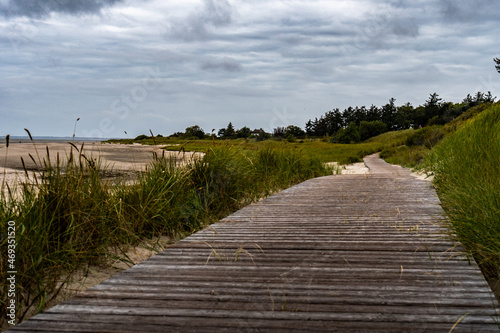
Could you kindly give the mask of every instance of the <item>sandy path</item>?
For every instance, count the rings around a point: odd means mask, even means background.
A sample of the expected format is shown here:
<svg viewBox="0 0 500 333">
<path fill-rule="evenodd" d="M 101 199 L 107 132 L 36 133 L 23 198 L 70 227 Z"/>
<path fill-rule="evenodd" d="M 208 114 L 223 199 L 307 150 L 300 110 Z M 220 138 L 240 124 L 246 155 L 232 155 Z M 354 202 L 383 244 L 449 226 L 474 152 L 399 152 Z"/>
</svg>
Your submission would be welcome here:
<svg viewBox="0 0 500 333">
<path fill-rule="evenodd" d="M 371 174 L 370 169 L 366 166 L 364 162 L 361 162 L 357 163 L 340 166 L 341 170 L 341 174 L 357 174 L 366 175 Z M 432 175 L 428 175 L 423 172 L 412 172 L 410 175 L 420 180 L 430 181 L 434 180 Z M 336 167 L 339 167 L 338 163 L 334 162 L 330 162 L 330 164 Z"/>
</svg>

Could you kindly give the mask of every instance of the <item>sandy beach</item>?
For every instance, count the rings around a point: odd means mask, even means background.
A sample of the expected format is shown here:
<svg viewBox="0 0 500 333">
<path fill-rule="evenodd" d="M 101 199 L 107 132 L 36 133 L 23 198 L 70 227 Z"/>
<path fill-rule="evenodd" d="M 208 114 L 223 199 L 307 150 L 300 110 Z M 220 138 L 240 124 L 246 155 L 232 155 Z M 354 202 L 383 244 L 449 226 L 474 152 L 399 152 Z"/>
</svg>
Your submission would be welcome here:
<svg viewBox="0 0 500 333">
<path fill-rule="evenodd" d="M 0 183 L 5 180 L 9 185 L 25 179 L 25 174 L 21 159 L 23 159 L 27 169 L 30 171 L 36 170 L 43 160 L 47 158 L 47 148 L 49 152 L 51 163 L 55 163 L 58 155 L 61 160 L 66 160 L 72 150 L 75 157 L 80 153 L 69 143 L 65 141 L 43 141 L 39 142 L 23 141 L 11 141 L 7 149 L 5 142 L 0 143 Z M 161 146 L 153 146 L 137 144 L 113 144 L 98 142 L 75 142 L 74 144 L 80 151 L 83 143 L 83 151 L 86 157 L 101 161 L 101 166 L 105 166 L 107 170 L 111 170 L 118 175 L 125 175 L 139 171 L 143 171 L 152 160 L 154 152 L 160 156 L 163 154 L 172 156 L 180 159 L 189 158 L 195 154 L 191 153 L 180 154 L 176 152 L 165 151 Z"/>
</svg>

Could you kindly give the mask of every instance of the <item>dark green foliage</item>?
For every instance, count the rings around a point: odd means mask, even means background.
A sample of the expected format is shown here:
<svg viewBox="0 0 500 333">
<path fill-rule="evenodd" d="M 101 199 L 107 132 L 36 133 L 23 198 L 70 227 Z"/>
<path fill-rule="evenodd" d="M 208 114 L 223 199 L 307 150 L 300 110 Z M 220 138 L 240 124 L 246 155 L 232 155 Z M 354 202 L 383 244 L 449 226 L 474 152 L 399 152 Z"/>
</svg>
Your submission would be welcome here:
<svg viewBox="0 0 500 333">
<path fill-rule="evenodd" d="M 236 138 L 236 132 L 231 122 L 230 121 L 227 127 L 227 128 L 220 129 L 218 133 L 218 136 L 224 139 L 232 139 Z"/>
<path fill-rule="evenodd" d="M 428 120 L 427 124 L 428 128 L 430 126 L 441 126 L 445 124 L 446 123 L 444 119 L 440 116 L 437 115 L 432 118 Z"/>
<path fill-rule="evenodd" d="M 236 134 L 238 138 L 249 138 L 251 136 L 251 132 L 250 128 L 246 127 L 244 127 L 236 131 Z"/>
<path fill-rule="evenodd" d="M 306 133 L 299 127 L 294 125 L 290 125 L 286 127 L 284 131 L 285 132 L 285 136 L 292 136 L 297 138 L 301 138 L 305 136 Z"/>
<path fill-rule="evenodd" d="M 310 120 L 306 123 L 306 134 L 310 136 L 322 137 L 326 135 L 332 135 L 341 129 L 342 129 L 345 123 L 345 118 L 338 108 L 324 114 L 320 119 L 316 118 L 314 121 Z"/>
<path fill-rule="evenodd" d="M 284 127 L 278 127 L 273 129 L 273 134 L 272 134 L 274 138 L 282 138 L 286 135 Z"/>
<path fill-rule="evenodd" d="M 262 129 L 257 130 L 256 138 L 257 142 L 260 142 L 269 139 L 271 136 L 272 135 L 266 132 L 261 128 Z"/>
<path fill-rule="evenodd" d="M 396 128 L 399 130 L 412 128 L 414 124 L 414 115 L 415 111 L 413 106 L 409 103 L 404 104 L 404 105 L 397 107 L 396 115 L 395 116 Z"/>
<path fill-rule="evenodd" d="M 384 123 L 380 121 L 361 121 L 360 125 L 359 126 L 359 130 L 360 140 L 363 141 L 381 134 L 387 132 L 387 125 Z"/>
<path fill-rule="evenodd" d="M 436 117 L 440 117 L 442 114 L 441 102 L 442 100 L 437 93 L 432 93 L 429 98 L 424 105 L 425 115 L 426 119 L 430 120 Z"/>
<path fill-rule="evenodd" d="M 306 122 L 305 130 L 308 137 L 323 137 L 327 136 L 340 137 L 342 142 L 347 142 L 348 140 L 343 132 L 350 124 L 354 124 L 358 126 L 364 121 L 380 121 L 386 125 L 388 131 L 400 130 L 412 128 L 416 129 L 426 126 L 442 125 L 451 122 L 472 107 L 483 104 L 490 105 L 495 100 L 490 91 L 486 94 L 479 92 L 473 96 L 468 95 L 462 103 L 455 104 L 450 102 L 444 102 L 437 93 L 432 93 L 422 106 L 414 107 L 409 103 L 399 106 L 395 106 L 395 99 L 391 98 L 388 103 L 380 108 L 373 105 L 368 109 L 364 106 L 349 107 L 340 112 L 338 108 L 327 112 L 322 116 Z M 364 140 L 362 134 L 360 140 Z M 341 142 L 337 140 L 332 140 L 335 142 Z"/>
<path fill-rule="evenodd" d="M 335 137 L 335 142 L 340 143 L 346 144 L 360 142 L 361 138 L 359 130 L 355 123 L 351 123 L 344 129 L 342 129 L 338 131 Z"/>
<path fill-rule="evenodd" d="M 185 129 L 184 138 L 188 139 L 193 138 L 198 139 L 202 139 L 205 137 L 205 133 L 203 129 L 197 125 L 193 126 L 192 126 Z"/>
<path fill-rule="evenodd" d="M 138 136 L 133 140 L 138 141 L 150 138 L 150 137 L 147 136 L 143 134 Z"/>
<path fill-rule="evenodd" d="M 395 104 L 395 99 L 391 98 L 387 104 L 382 107 L 381 112 L 381 121 L 386 124 L 388 129 L 392 131 L 392 130 L 396 130 L 398 127 L 396 121 L 397 108 Z"/>
</svg>

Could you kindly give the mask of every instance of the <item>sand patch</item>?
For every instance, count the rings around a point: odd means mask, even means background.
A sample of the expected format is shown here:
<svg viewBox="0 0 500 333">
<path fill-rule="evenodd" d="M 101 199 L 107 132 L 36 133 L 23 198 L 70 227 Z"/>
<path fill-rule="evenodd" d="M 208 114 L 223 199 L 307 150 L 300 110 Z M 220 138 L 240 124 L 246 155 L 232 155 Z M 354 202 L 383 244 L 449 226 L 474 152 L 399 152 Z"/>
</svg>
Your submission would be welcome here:
<svg viewBox="0 0 500 333">
<path fill-rule="evenodd" d="M 364 162 L 362 162 L 346 165 L 340 165 L 336 162 L 329 162 L 325 164 L 334 168 L 334 174 L 340 174 L 345 175 L 343 174 L 356 175 L 366 175 L 371 173 L 369 169 L 366 166 Z M 434 177 L 432 174 L 427 173 L 418 171 L 413 171 L 410 175 L 420 180 L 433 182 Z"/>
<path fill-rule="evenodd" d="M 100 265 L 93 265 L 81 269 L 71 275 L 68 282 L 61 290 L 61 295 L 53 302 L 58 303 L 63 300 L 78 294 L 137 264 L 138 264 L 167 248 L 169 244 L 173 244 L 176 240 L 163 235 L 162 237 L 151 240 L 145 241 L 141 244 L 135 247 L 130 247 L 123 253 L 115 251 L 109 251 L 115 254 L 108 259 L 107 263 Z M 51 307 L 56 304 L 50 304 Z"/>
<path fill-rule="evenodd" d="M 368 174 L 371 172 L 369 170 L 363 162 L 356 163 L 347 165 L 341 165 L 337 162 L 329 162 L 325 164 L 330 167 L 333 167 L 334 171 L 334 174 L 338 174 L 336 175 L 343 174 L 341 175 L 348 174 L 352 175 L 356 174 L 363 175 Z"/>
<path fill-rule="evenodd" d="M 431 183 L 434 179 L 434 175 L 425 173 L 425 172 L 416 171 L 411 173 L 411 176 L 415 177 L 417 179 L 425 181 L 430 181 Z"/>
</svg>

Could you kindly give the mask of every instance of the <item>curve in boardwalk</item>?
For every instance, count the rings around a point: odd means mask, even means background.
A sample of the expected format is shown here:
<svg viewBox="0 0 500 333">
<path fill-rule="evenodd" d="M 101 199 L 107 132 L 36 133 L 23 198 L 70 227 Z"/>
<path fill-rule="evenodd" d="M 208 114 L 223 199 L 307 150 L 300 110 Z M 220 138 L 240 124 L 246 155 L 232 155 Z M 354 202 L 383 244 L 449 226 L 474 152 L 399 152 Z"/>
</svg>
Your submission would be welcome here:
<svg viewBox="0 0 500 333">
<path fill-rule="evenodd" d="M 236 331 L 331 332 L 449 332 L 455 325 L 454 332 L 498 332 L 498 305 L 474 261 L 462 255 L 462 248 L 447 238 L 442 223 L 445 217 L 436 194 L 429 183 L 412 178 L 407 170 L 389 165 L 373 155 L 364 159 L 372 174 L 332 176 L 312 179 L 242 209 L 213 225 L 181 241 L 150 259 L 51 309 L 15 327 L 12 331 L 71 332 L 232 332 Z"/>
</svg>

